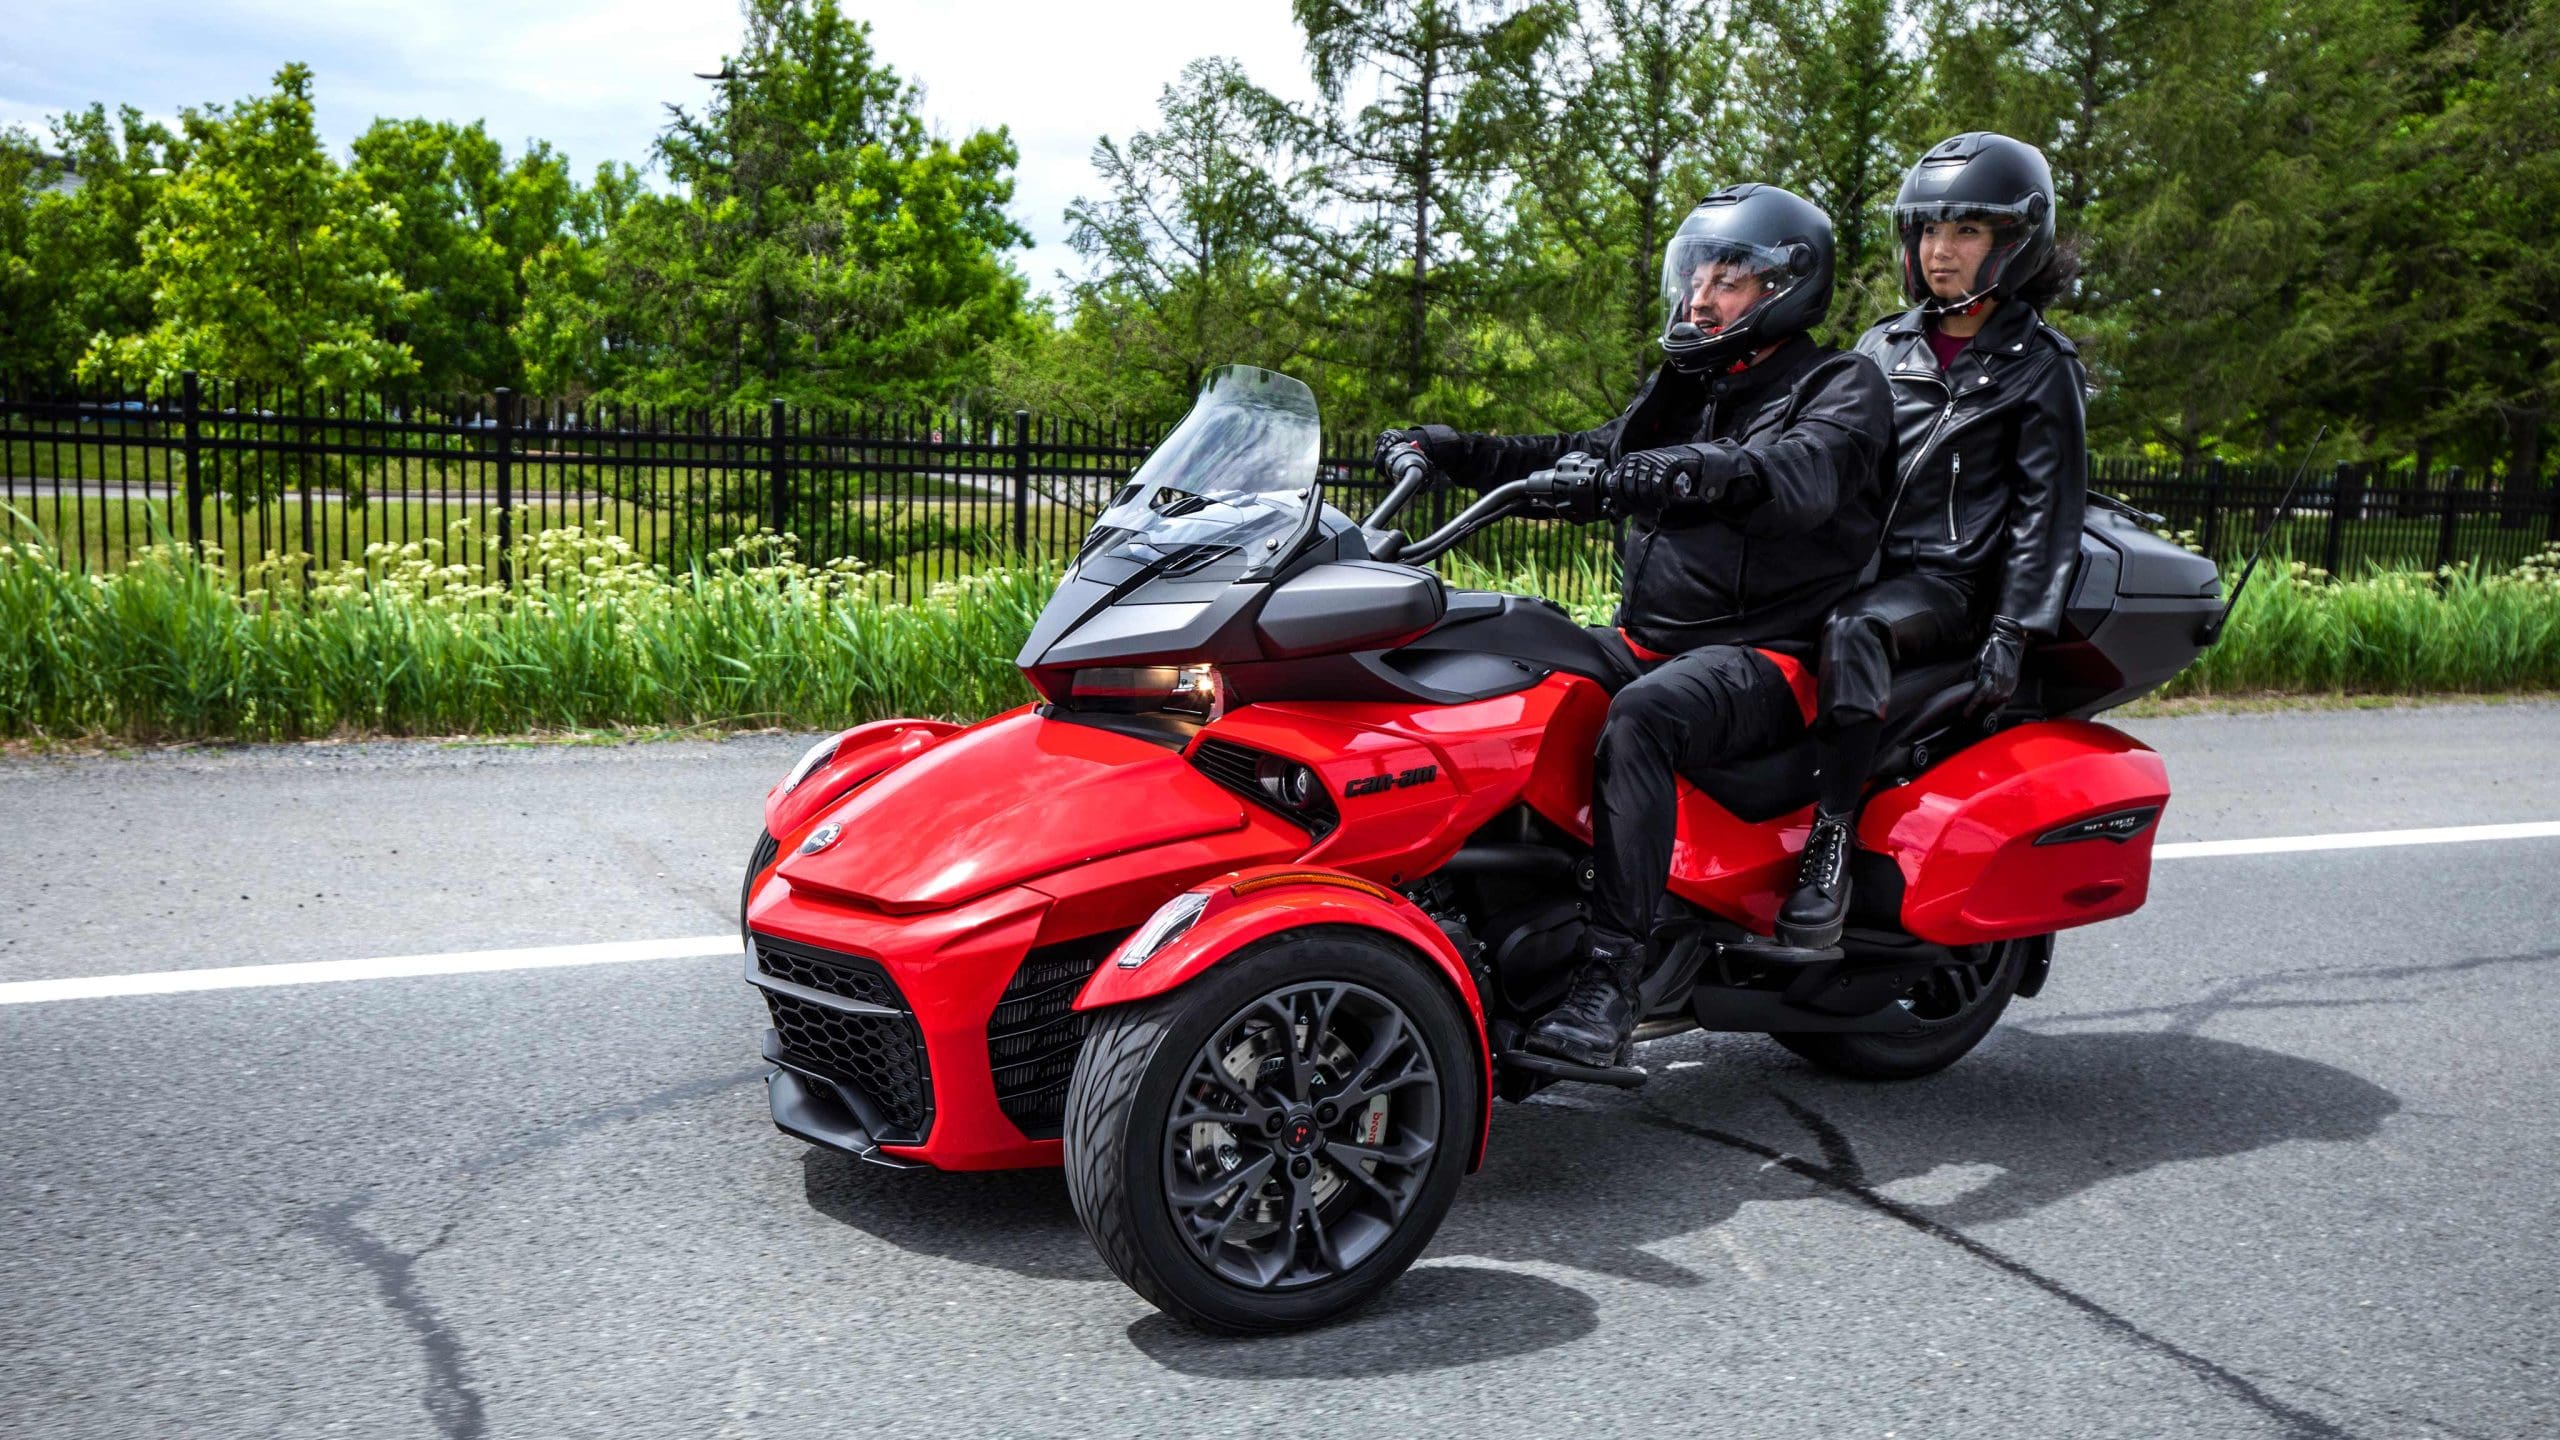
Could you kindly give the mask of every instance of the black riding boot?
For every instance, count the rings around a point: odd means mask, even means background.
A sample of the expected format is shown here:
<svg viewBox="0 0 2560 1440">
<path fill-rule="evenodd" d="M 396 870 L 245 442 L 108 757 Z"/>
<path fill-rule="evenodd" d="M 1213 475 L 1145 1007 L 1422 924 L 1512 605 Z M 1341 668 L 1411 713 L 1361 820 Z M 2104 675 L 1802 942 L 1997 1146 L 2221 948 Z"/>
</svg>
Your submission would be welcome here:
<svg viewBox="0 0 2560 1440">
<path fill-rule="evenodd" d="M 1587 937 L 1585 957 L 1562 1001 L 1538 1021 L 1522 1043 L 1530 1051 L 1585 1066 L 1608 1067 L 1624 1064 L 1641 1005 L 1638 988 L 1646 952 L 1642 943 L 1594 931 Z"/>
<path fill-rule="evenodd" d="M 1780 911 L 1776 931 L 1780 943 L 1808 949 L 1825 949 L 1839 943 L 1852 896 L 1849 864 L 1855 816 L 1835 814 L 1818 808 L 1801 859 L 1796 889 Z"/>
</svg>

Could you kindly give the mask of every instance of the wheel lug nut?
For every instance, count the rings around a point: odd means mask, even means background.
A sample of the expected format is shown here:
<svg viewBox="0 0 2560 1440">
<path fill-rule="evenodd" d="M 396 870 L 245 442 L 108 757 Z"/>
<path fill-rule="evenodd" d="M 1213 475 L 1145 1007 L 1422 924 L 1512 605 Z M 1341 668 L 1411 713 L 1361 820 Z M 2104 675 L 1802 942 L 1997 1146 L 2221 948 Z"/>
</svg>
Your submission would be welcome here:
<svg viewBox="0 0 2560 1440">
<path fill-rule="evenodd" d="M 1301 1156 L 1292 1163 L 1291 1172 L 1294 1177 L 1305 1180 L 1312 1172 L 1313 1166 L 1311 1159 Z"/>
<path fill-rule="evenodd" d="M 1277 1110 L 1267 1113 L 1262 1124 L 1262 1128 L 1265 1133 L 1271 1135 L 1278 1135 L 1283 1125 L 1283 1118 Z"/>
<path fill-rule="evenodd" d="M 1320 1123 L 1327 1125 L 1334 1123 L 1338 1116 L 1338 1109 L 1332 1102 L 1328 1101 L 1318 1106 L 1316 1113 Z"/>
</svg>

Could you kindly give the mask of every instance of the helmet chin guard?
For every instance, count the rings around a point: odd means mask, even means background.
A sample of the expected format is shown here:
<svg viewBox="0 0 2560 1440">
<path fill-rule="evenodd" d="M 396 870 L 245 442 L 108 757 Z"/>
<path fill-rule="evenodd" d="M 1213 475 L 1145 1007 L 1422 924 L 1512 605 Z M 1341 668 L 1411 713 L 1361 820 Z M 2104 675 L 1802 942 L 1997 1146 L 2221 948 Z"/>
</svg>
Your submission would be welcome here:
<svg viewBox="0 0 2560 1440">
<path fill-rule="evenodd" d="M 1665 317 L 1659 340 L 1669 366 L 1683 373 L 1698 374 L 1729 364 L 1818 324 L 1827 312 L 1833 286 L 1833 237 L 1828 219 L 1812 204 L 1778 187 L 1748 183 L 1711 194 L 1686 218 L 1666 247 L 1662 276 Z"/>
</svg>

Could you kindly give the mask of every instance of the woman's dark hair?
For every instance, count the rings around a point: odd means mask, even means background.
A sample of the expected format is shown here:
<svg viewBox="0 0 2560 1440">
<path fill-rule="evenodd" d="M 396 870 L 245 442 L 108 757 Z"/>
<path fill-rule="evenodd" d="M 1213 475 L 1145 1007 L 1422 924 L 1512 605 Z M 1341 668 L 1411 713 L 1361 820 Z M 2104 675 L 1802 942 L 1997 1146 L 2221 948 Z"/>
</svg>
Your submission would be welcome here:
<svg viewBox="0 0 2560 1440">
<path fill-rule="evenodd" d="M 2042 312 L 2068 292 L 2082 271 L 2081 238 L 2076 235 L 2058 237 L 2045 263 L 2036 274 L 2021 284 L 2014 293 L 2016 298 Z"/>
</svg>

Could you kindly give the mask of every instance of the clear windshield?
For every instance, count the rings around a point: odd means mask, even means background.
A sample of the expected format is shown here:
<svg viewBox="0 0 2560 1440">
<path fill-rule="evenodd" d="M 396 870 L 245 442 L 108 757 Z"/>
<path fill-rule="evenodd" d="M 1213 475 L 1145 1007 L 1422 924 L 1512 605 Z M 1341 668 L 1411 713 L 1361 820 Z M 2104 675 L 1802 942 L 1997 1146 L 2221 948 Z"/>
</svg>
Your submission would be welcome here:
<svg viewBox="0 0 2560 1440">
<path fill-rule="evenodd" d="M 1086 540 L 1078 564 L 1109 555 L 1149 564 L 1165 560 L 1188 560 L 1185 570 L 1227 554 L 1241 557 L 1247 578 L 1267 573 L 1286 560 L 1315 506 L 1321 435 L 1316 402 L 1308 386 L 1288 376 L 1251 366 L 1226 366 L 1208 373 L 1190 413 L 1114 496 Z"/>
</svg>

